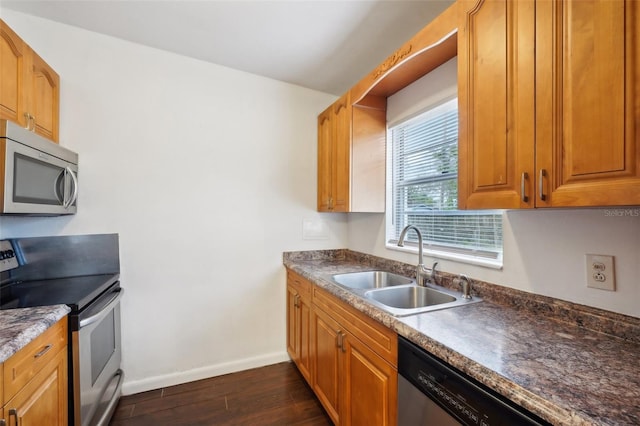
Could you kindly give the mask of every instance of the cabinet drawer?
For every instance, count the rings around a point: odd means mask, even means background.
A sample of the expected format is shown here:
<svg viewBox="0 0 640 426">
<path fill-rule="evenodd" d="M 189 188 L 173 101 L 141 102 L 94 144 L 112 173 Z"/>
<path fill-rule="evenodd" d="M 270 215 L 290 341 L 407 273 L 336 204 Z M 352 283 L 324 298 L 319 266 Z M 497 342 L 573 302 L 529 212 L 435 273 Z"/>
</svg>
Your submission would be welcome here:
<svg viewBox="0 0 640 426">
<path fill-rule="evenodd" d="M 312 291 L 313 285 L 307 280 L 300 275 L 290 270 L 287 270 L 287 274 L 288 284 L 296 290 L 300 295 L 304 299 L 310 302 L 312 295 Z"/>
<path fill-rule="evenodd" d="M 5 361 L 3 369 L 4 397 L 5 402 L 10 399 L 24 386 L 51 360 L 64 348 L 66 348 L 67 340 L 67 317 L 65 317 L 52 326 L 22 349 Z"/>
<path fill-rule="evenodd" d="M 345 303 L 329 293 L 315 286 L 313 288 L 313 303 L 319 308 L 323 310 L 330 315 L 347 330 L 394 367 L 397 367 L 397 334 L 390 329 Z"/>
</svg>

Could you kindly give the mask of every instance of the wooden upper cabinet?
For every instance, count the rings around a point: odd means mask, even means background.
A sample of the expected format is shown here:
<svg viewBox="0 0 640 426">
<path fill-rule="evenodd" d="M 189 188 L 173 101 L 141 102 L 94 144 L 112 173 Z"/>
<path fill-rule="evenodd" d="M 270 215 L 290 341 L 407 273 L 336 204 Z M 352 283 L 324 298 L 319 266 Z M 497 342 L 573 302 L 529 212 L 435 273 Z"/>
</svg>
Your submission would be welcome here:
<svg viewBox="0 0 640 426">
<path fill-rule="evenodd" d="M 0 19 L 0 118 L 10 120 L 43 136 L 55 142 L 58 142 L 59 116 L 59 98 L 60 82 L 58 74 Z"/>
<path fill-rule="evenodd" d="M 557 1 L 541 0 L 536 3 L 536 160 L 538 187 L 536 206 L 581 206 L 640 205 L 640 7 L 638 0 L 587 0 Z"/>
<path fill-rule="evenodd" d="M 58 141 L 59 117 L 59 97 L 60 83 L 58 74 L 43 60 L 34 52 L 32 52 L 32 69 L 30 87 L 31 94 L 30 99 L 31 101 L 29 109 L 32 113 L 33 117 L 33 127 L 35 132 L 45 137 L 54 141 Z"/>
<path fill-rule="evenodd" d="M 381 64 L 373 70 L 318 117 L 318 210 L 325 212 L 370 212 L 383 213 L 385 209 L 386 159 L 386 102 L 387 98 L 456 56 L 459 4 L 455 2 L 430 22 L 410 40 L 400 47 Z"/>
<path fill-rule="evenodd" d="M 522 0 L 517 2 L 501 0 L 465 1 L 459 46 L 460 159 L 459 168 L 459 208 L 528 208 L 537 207 L 637 205 L 640 201 L 640 71 L 639 3 L 633 0 Z"/>
<path fill-rule="evenodd" d="M 351 130 L 349 94 L 347 93 L 330 106 L 318 116 L 318 211 L 331 212 L 348 212 L 349 204 L 350 135 Z"/>
<path fill-rule="evenodd" d="M 370 96 L 363 98 L 359 104 L 352 105 L 349 91 L 318 116 L 318 211 L 329 212 L 383 212 L 385 207 L 385 161 L 386 129 L 386 98 Z"/>
<path fill-rule="evenodd" d="M 351 110 L 349 92 L 341 97 L 338 101 L 333 104 L 333 131 L 331 149 L 331 187 L 332 211 L 337 212 L 345 212 L 349 211 L 350 203 L 350 183 L 351 149 Z"/>
<path fill-rule="evenodd" d="M 459 153 L 458 206 L 463 209 L 533 207 L 531 178 L 534 171 L 534 116 L 535 112 L 534 45 L 535 9 L 533 0 L 482 0 L 462 2 L 463 10 L 458 39 L 458 45 Z"/>
<path fill-rule="evenodd" d="M 318 211 L 330 211 L 331 204 L 331 156 L 332 130 L 332 122 L 333 108 L 330 106 L 318 116 L 318 158 L 317 205 Z"/>
<path fill-rule="evenodd" d="M 28 63 L 30 62 L 27 58 L 28 46 L 0 19 L 0 118 L 9 120 L 17 123 L 25 127 L 27 126 L 26 104 L 27 96 L 26 91 L 28 87 Z"/>
</svg>

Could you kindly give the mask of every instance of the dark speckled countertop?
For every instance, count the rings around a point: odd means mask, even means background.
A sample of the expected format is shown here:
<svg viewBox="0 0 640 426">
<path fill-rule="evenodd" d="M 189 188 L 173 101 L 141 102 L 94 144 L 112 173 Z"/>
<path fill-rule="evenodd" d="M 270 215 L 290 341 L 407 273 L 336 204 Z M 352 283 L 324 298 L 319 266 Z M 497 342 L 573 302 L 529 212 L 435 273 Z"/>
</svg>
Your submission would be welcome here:
<svg viewBox="0 0 640 426">
<path fill-rule="evenodd" d="M 555 425 L 640 425 L 640 319 L 480 282 L 474 282 L 474 292 L 485 300 L 479 303 L 404 317 L 394 317 L 354 293 L 335 284 L 330 278 L 332 274 L 375 269 L 381 269 L 409 276 L 415 273 L 415 266 L 345 250 L 284 253 L 284 265 L 390 328 L 465 373 Z M 450 288 L 453 276 L 440 272 L 440 284 Z"/>
<path fill-rule="evenodd" d="M 5 361 L 37 337 L 50 327 L 69 313 L 70 309 L 65 305 L 55 305 L 53 306 L 47 306 L 31 308 L 0 310 L 0 363 Z"/>
</svg>

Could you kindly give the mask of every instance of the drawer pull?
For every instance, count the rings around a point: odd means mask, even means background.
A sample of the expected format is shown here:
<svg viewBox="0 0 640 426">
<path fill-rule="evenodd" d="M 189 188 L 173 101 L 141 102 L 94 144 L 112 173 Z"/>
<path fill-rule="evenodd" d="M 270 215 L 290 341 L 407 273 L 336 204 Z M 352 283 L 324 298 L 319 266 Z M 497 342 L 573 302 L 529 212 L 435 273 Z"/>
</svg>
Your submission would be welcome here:
<svg viewBox="0 0 640 426">
<path fill-rule="evenodd" d="M 526 203 L 529 201 L 529 197 L 526 194 L 526 192 L 525 183 L 528 178 L 528 174 L 527 172 L 523 172 L 521 176 L 521 198 L 522 202 Z"/>
<path fill-rule="evenodd" d="M 19 426 L 19 418 L 17 409 L 13 408 L 9 410 L 9 418 L 11 418 L 11 416 L 15 416 L 15 426 Z"/>
<path fill-rule="evenodd" d="M 539 194 L 540 200 L 545 201 L 546 197 L 544 193 L 544 179 L 546 176 L 546 170 L 544 169 L 540 169 L 539 176 Z"/>
<path fill-rule="evenodd" d="M 53 346 L 52 344 L 48 344 L 39 352 L 34 355 L 34 358 L 39 358 L 46 354 Z"/>
</svg>

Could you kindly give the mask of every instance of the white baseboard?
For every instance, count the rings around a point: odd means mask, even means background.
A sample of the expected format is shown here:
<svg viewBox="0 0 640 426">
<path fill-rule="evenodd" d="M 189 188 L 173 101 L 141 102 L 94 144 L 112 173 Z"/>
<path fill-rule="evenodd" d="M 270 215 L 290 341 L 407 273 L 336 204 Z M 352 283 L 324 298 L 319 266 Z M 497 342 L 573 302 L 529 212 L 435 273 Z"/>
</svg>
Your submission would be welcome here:
<svg viewBox="0 0 640 426">
<path fill-rule="evenodd" d="M 278 363 L 291 360 L 287 352 L 277 352 L 256 357 L 198 368 L 190 370 L 136 380 L 127 381 L 127 373 L 125 370 L 125 379 L 122 390 L 123 395 L 128 395 L 180 384 L 203 379 L 259 367 Z"/>
</svg>

